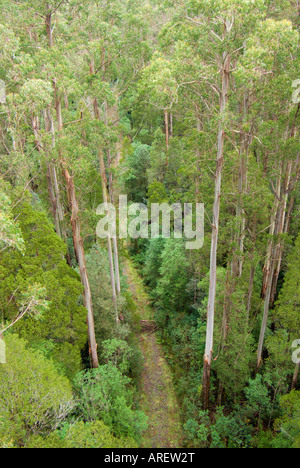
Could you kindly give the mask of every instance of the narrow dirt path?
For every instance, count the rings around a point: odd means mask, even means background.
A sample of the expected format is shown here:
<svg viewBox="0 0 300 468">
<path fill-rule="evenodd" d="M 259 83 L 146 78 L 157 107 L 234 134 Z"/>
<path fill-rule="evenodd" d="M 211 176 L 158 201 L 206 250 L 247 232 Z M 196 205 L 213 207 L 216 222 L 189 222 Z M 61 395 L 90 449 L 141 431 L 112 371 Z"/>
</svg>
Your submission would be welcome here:
<svg viewBox="0 0 300 468">
<path fill-rule="evenodd" d="M 141 408 L 149 418 L 148 423 L 148 429 L 144 434 L 142 447 L 147 448 L 181 448 L 182 432 L 180 417 L 180 413 L 173 386 L 171 372 L 168 366 L 161 346 L 158 341 L 156 333 L 142 332 L 140 344 L 144 359 L 144 366 L 142 374 L 142 385 Z M 143 283 L 136 270 L 130 261 L 125 259 L 125 272 L 135 302 L 138 308 L 141 320 L 153 320 L 153 311 L 150 305 L 149 298 Z"/>
</svg>

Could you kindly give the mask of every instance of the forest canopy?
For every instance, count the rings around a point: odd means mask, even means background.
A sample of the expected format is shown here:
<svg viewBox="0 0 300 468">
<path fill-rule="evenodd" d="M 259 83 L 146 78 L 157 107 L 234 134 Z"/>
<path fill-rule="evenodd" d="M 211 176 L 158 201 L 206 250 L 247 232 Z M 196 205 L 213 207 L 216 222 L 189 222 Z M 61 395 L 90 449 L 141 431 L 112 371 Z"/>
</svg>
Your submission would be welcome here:
<svg viewBox="0 0 300 468">
<path fill-rule="evenodd" d="M 299 131 L 300 105 L 299 2 L 292 0 L 101 0 L 1 1 L 0 19 L 0 448 L 145 448 L 149 447 L 222 448 L 299 448 L 300 368 L 300 245 L 299 188 L 300 160 Z M 170 236 L 164 236 L 163 217 L 159 218 L 160 234 L 152 236 L 150 217 L 142 221 L 143 207 L 152 214 L 154 205 L 185 208 L 204 204 L 204 242 L 200 249 L 186 249 L 187 231 L 178 237 L 175 212 L 169 213 Z M 136 235 L 126 239 L 113 236 L 101 239 L 97 233 L 101 205 L 109 220 L 113 211 L 118 229 L 125 220 L 119 205 L 120 194 L 127 197 L 129 222 L 137 206 L 140 217 L 133 220 Z M 193 233 L 198 227 L 196 214 L 190 217 Z"/>
</svg>

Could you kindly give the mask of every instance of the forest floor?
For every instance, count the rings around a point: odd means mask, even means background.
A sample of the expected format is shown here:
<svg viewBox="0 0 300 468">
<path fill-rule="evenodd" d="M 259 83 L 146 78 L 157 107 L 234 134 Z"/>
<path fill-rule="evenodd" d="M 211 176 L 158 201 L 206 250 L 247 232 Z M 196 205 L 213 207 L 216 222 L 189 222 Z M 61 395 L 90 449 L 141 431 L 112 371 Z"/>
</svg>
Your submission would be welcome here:
<svg viewBox="0 0 300 468">
<path fill-rule="evenodd" d="M 180 412 L 173 385 L 171 371 L 166 361 L 163 350 L 156 333 L 149 334 L 149 331 L 142 331 L 140 335 L 140 345 L 143 356 L 144 363 L 141 380 L 141 393 L 140 408 L 148 417 L 148 429 L 143 435 L 142 448 L 182 448 L 182 428 L 180 418 Z M 149 321 L 154 319 L 154 312 L 151 306 L 148 294 L 143 282 L 134 266 L 130 260 L 125 259 L 125 272 L 133 298 L 138 308 L 140 319 Z"/>
</svg>

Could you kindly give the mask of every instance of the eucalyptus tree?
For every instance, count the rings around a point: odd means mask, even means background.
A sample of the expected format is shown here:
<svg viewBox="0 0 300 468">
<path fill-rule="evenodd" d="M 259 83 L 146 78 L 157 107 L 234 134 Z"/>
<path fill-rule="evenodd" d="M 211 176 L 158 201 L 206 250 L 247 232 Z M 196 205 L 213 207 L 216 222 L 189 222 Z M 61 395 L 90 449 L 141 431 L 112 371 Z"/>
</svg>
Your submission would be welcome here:
<svg viewBox="0 0 300 468">
<path fill-rule="evenodd" d="M 172 134 L 172 130 L 170 127 L 172 113 L 172 109 L 178 101 L 178 93 L 180 86 L 176 79 L 176 70 L 174 60 L 169 59 L 162 54 L 158 52 L 153 56 L 149 65 L 142 70 L 142 78 L 139 83 L 139 88 L 140 94 L 144 101 L 148 104 L 147 107 L 151 108 L 152 106 L 163 113 L 165 129 L 166 153 L 166 164 L 168 167 L 168 155 L 170 134 Z"/>
<path fill-rule="evenodd" d="M 14 216 L 12 208 L 12 203 L 8 195 L 0 187 L 0 207 L 1 211 L 0 226 L 0 253 L 6 249 L 10 247 L 19 250 L 20 252 L 24 252 L 24 242 L 21 230 L 17 221 Z"/>
<path fill-rule="evenodd" d="M 61 167 L 66 183 L 71 212 L 71 224 L 74 247 L 79 266 L 82 283 L 84 287 L 84 300 L 88 315 L 88 331 L 93 368 L 98 366 L 97 346 L 95 336 L 93 312 L 91 294 L 85 262 L 85 255 L 81 231 L 81 226 L 79 218 L 79 207 L 75 189 L 72 165 L 73 161 L 69 156 L 71 143 L 70 132 L 64 130 L 64 123 L 61 103 L 63 96 L 66 109 L 68 109 L 68 94 L 78 92 L 78 85 L 69 73 L 69 64 L 66 58 L 66 43 L 62 33 L 56 44 L 54 40 L 54 32 L 59 30 L 58 24 L 52 24 L 53 17 L 58 23 L 58 11 L 67 2 L 42 2 L 28 1 L 26 5 L 28 15 L 36 16 L 41 21 L 41 37 L 40 42 L 35 41 L 32 48 L 34 52 L 33 56 L 25 55 L 25 63 L 29 68 L 30 76 L 39 75 L 38 79 L 27 79 L 23 76 L 24 83 L 19 91 L 17 104 L 26 105 L 26 110 L 21 114 L 22 118 L 29 113 L 31 117 L 31 127 L 39 153 L 46 153 L 47 159 L 49 191 L 51 199 L 57 234 L 62 234 L 66 241 L 66 234 L 64 230 L 64 214 L 60 199 L 60 191 L 57 173 L 57 167 Z M 44 121 L 44 133 L 40 126 L 38 117 L 42 114 Z M 22 72 L 22 62 L 15 70 L 15 76 Z M 20 13 L 25 5 L 21 4 Z M 59 17 L 61 23 L 63 17 Z"/>
<path fill-rule="evenodd" d="M 262 19 L 266 11 L 264 2 L 260 0 L 253 2 L 244 1 L 240 2 L 229 0 L 216 3 L 209 0 L 202 2 L 189 2 L 184 6 L 179 14 L 173 27 L 177 35 L 181 34 L 185 41 L 192 44 L 200 63 L 198 76 L 194 76 L 194 81 L 199 82 L 201 89 L 213 89 L 217 97 L 215 116 L 217 124 L 216 147 L 215 196 L 214 194 L 210 265 L 210 281 L 207 320 L 206 346 L 204 358 L 203 381 L 203 404 L 206 409 L 209 403 L 211 365 L 213 352 L 215 307 L 217 272 L 217 260 L 222 179 L 224 160 L 226 149 L 225 141 L 227 133 L 230 129 L 230 122 L 229 105 L 231 77 L 234 65 L 243 51 L 245 39 L 260 18 Z"/>
<path fill-rule="evenodd" d="M 146 59 L 148 48 L 145 42 L 146 29 L 140 12 L 135 13 L 133 8 L 126 2 L 109 2 L 103 3 L 95 1 L 83 8 L 79 5 L 73 10 L 73 28 L 78 34 L 77 52 L 82 61 L 82 68 L 77 72 L 79 77 L 87 83 L 84 96 L 84 101 L 90 113 L 91 118 L 95 120 L 93 141 L 94 149 L 98 157 L 102 182 L 102 193 L 104 202 L 114 202 L 115 196 L 115 183 L 113 175 L 119 164 L 122 154 L 122 111 L 121 103 L 122 97 L 136 78 Z M 119 266 L 118 243 L 116 238 L 108 238 L 107 242 L 112 288 L 112 297 L 117 310 L 117 301 L 121 291 Z"/>
<path fill-rule="evenodd" d="M 292 346 L 291 346 L 295 341 L 297 345 L 299 323 L 298 306 L 300 294 L 299 269 L 299 254 L 298 256 L 300 241 L 300 236 L 298 235 L 294 246 L 288 258 L 286 276 L 285 274 L 284 284 L 280 292 L 279 297 L 274 310 L 272 312 L 272 318 L 275 322 L 277 331 L 284 329 L 288 335 L 288 354 L 291 354 Z M 296 388 L 299 374 L 300 362 L 294 362 L 295 366 L 295 370 L 292 382 L 292 390 Z M 285 356 L 288 361 L 290 356 Z"/>
<path fill-rule="evenodd" d="M 270 221 L 269 236 L 262 289 L 262 294 L 264 301 L 264 310 L 257 355 L 257 368 L 261 363 L 262 353 L 270 306 L 274 303 L 279 275 L 281 270 L 284 246 L 284 238 L 289 232 L 290 222 L 295 200 L 293 193 L 299 176 L 299 150 L 297 142 L 298 130 L 297 125 L 298 107 L 292 100 L 292 84 L 297 75 L 297 69 L 299 45 L 299 34 L 293 27 L 292 22 L 285 20 L 279 21 L 269 19 L 258 24 L 256 29 L 247 42 L 247 47 L 239 66 L 247 70 L 247 76 L 255 85 L 253 108 L 256 119 L 256 135 L 255 150 L 258 157 L 263 165 L 265 174 L 268 179 L 273 197 L 273 204 Z M 273 140 L 276 133 L 276 141 Z"/>
<path fill-rule="evenodd" d="M 258 240 L 267 228 L 266 216 L 253 216 L 253 227 L 246 217 L 250 207 L 245 205 L 251 182 L 252 189 L 264 196 L 266 209 L 272 196 L 264 183 L 261 187 L 256 186 L 255 172 L 268 175 L 275 197 L 275 211 L 271 222 L 276 238 L 287 232 L 293 207 L 293 197 L 288 198 L 297 181 L 298 161 L 295 136 L 297 136 L 295 108 L 291 104 L 291 82 L 296 79 L 298 34 L 289 20 L 277 21 L 268 17 L 281 17 L 287 2 L 276 5 L 272 2 L 235 2 L 230 0 L 222 2 L 188 2 L 184 5 L 178 5 L 177 13 L 171 23 L 162 32 L 167 72 L 160 71 L 158 66 L 153 60 L 152 69 L 148 66 L 148 90 L 159 88 L 161 82 L 164 96 L 168 89 L 166 78 L 170 81 L 171 66 L 174 92 L 173 102 L 180 101 L 179 94 L 185 95 L 188 87 L 204 107 L 202 121 L 214 118 L 217 133 L 216 137 L 217 165 L 215 175 L 210 266 L 210 279 L 206 342 L 203 376 L 203 404 L 208 408 L 210 372 L 212 360 L 214 333 L 217 259 L 220 231 L 220 210 L 222 199 L 222 181 L 224 169 L 224 157 L 238 153 L 238 168 L 235 222 L 234 233 L 230 242 L 233 250 L 231 276 L 240 280 L 244 269 L 245 246 L 251 242 L 249 288 L 246 299 L 249 316 L 257 258 L 256 247 Z M 265 302 L 265 312 L 259 348 L 263 339 L 270 301 L 274 300 L 277 281 L 282 260 L 283 241 L 277 243 L 269 243 L 269 261 L 276 262 L 271 269 L 268 292 Z M 274 135 L 275 128 L 282 137 L 274 149 L 274 142 L 267 155 L 265 140 L 270 137 L 270 129 Z M 278 174 L 278 185 L 272 181 L 275 167 L 281 168 Z M 255 164 L 250 153 L 253 149 L 256 157 L 257 169 L 249 166 Z M 280 153 L 291 155 L 285 161 L 280 157 Z M 278 119 L 279 109 L 283 105 L 285 110 Z M 206 99 L 212 91 L 215 96 L 212 100 Z M 227 329 L 225 317 L 223 329 Z M 156 95 L 149 92 L 150 99 Z M 292 67 L 288 65 L 292 57 Z M 230 188 L 226 179 L 226 189 Z M 245 239 L 251 229 L 249 239 Z M 205 122 L 202 131 L 207 128 Z"/>
</svg>

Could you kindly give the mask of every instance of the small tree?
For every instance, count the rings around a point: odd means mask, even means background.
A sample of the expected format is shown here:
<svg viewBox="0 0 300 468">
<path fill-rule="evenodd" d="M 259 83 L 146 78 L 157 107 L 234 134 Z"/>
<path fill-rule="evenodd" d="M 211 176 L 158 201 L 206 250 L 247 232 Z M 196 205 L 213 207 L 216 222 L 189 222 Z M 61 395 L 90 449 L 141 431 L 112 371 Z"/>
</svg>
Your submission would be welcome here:
<svg viewBox="0 0 300 468">
<path fill-rule="evenodd" d="M 104 424 L 111 428 L 117 437 L 131 437 L 138 441 L 142 432 L 147 429 L 146 418 L 142 412 L 136 411 L 132 408 L 132 392 L 128 386 L 130 379 L 122 374 L 117 368 L 109 364 L 90 371 L 79 373 L 75 382 L 79 398 L 79 409 L 85 421 L 90 422 L 99 420 L 103 420 Z"/>
<path fill-rule="evenodd" d="M 41 354 L 26 347 L 26 342 L 15 335 L 8 335 L 7 340 L 7 363 L 0 366 L 0 377 L 1 381 L 0 394 L 0 439 L 14 440 L 14 445 L 23 446 L 31 435 L 42 435 L 57 428 L 59 424 L 63 421 L 73 406 L 73 400 L 71 386 L 68 380 L 58 374 L 53 362 L 45 359 Z"/>
</svg>

